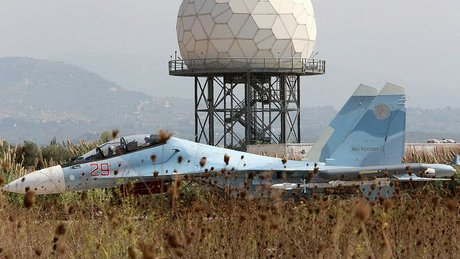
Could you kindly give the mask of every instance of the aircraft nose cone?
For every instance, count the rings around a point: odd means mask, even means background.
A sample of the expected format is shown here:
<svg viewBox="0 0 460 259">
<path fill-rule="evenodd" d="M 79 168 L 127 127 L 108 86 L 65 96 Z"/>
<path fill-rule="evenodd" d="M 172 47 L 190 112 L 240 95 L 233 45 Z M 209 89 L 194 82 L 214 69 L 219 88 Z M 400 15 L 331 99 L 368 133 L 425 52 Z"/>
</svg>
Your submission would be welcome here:
<svg viewBox="0 0 460 259">
<path fill-rule="evenodd" d="M 13 181 L 2 188 L 3 191 L 18 193 L 25 193 L 27 189 L 33 191 L 37 194 L 46 194 L 61 193 L 65 191 L 65 186 L 64 175 L 63 170 L 61 166 L 52 167 L 33 172 Z"/>
</svg>

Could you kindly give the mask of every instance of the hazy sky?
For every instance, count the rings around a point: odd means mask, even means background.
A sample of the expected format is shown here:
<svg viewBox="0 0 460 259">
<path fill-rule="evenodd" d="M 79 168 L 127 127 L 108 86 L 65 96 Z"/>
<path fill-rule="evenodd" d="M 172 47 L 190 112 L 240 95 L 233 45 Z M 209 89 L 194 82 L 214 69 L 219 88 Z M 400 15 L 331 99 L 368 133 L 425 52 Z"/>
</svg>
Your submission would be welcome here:
<svg viewBox="0 0 460 259">
<path fill-rule="evenodd" d="M 458 13 L 460 2 L 451 0 L 438 1 L 428 0 L 313 0 L 318 26 L 317 57 L 327 60 L 327 75 L 303 79 L 302 92 L 303 104 L 308 106 L 325 105 L 341 106 L 360 82 L 379 87 L 388 81 L 405 86 L 410 107 L 459 107 L 460 53 L 457 49 L 460 45 L 460 20 Z M 184 82 L 193 85 L 193 81 L 168 77 L 166 62 L 177 47 L 175 28 L 176 16 L 181 0 L 0 0 L 0 56 L 25 56 L 48 58 L 64 53 L 75 52 L 99 52 L 132 54 L 151 57 L 165 71 L 157 76 L 165 86 L 165 94 L 170 89 L 183 87 Z M 192 90 L 190 86 L 190 93 L 182 93 L 183 97 L 190 97 Z"/>
</svg>

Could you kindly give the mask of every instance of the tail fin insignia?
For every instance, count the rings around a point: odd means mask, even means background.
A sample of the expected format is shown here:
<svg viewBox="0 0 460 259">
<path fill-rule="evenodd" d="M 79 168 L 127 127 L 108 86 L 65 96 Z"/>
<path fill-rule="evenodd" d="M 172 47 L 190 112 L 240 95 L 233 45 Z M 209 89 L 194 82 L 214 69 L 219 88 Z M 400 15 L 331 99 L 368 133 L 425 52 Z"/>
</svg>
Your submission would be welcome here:
<svg viewBox="0 0 460 259">
<path fill-rule="evenodd" d="M 344 127 L 340 125 L 334 125 L 335 129 L 324 146 L 322 154 L 326 155 L 325 160 L 327 165 L 346 166 L 360 166 L 400 164 L 404 151 L 406 119 L 405 102 L 405 94 L 403 88 L 389 83 L 387 83 L 377 96 L 371 99 L 370 104 L 366 106 L 365 110 L 357 120 L 352 125 L 348 124 Z M 334 152 L 324 152 L 324 148 L 328 147 L 327 144 L 334 144 L 336 145 L 328 149 Z"/>
</svg>

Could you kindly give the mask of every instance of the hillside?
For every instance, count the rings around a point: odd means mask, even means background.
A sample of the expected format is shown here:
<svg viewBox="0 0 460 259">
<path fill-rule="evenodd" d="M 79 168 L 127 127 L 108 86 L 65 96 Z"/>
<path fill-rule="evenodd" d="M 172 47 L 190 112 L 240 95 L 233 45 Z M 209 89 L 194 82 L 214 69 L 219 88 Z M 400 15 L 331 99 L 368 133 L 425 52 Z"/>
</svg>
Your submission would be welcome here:
<svg viewBox="0 0 460 259">
<path fill-rule="evenodd" d="M 83 138 L 97 138 L 103 130 L 119 129 L 122 134 L 132 134 L 146 132 L 155 132 L 161 129 L 166 129 L 174 132 L 176 136 L 193 139 L 194 127 L 192 90 L 189 99 L 184 99 L 169 97 L 153 97 L 144 93 L 126 90 L 119 85 L 96 74 L 74 65 L 58 62 L 28 58 L 7 57 L 0 59 L 0 138 L 15 143 L 30 140 L 45 144 L 55 137 L 59 140 Z M 460 109 L 447 108 L 443 109 L 424 109 L 407 107 L 407 142 L 423 142 L 430 138 L 452 138 L 460 140 Z M 332 106 L 313 107 L 303 107 L 301 113 L 301 134 L 303 142 L 314 142 L 337 112 Z M 160 85 L 158 89 L 164 89 L 168 86 Z"/>
<path fill-rule="evenodd" d="M 79 66 L 96 73 L 115 82 L 120 85 L 125 89 L 129 90 L 140 91 L 152 95 L 164 97 L 174 96 L 183 97 L 187 97 L 187 93 L 180 93 L 181 85 L 176 83 L 182 78 L 172 77 L 167 74 L 167 62 L 161 63 L 158 58 L 151 56 L 142 56 L 123 54 L 119 54 L 98 52 L 94 53 L 86 52 L 78 52 L 76 53 L 64 53 L 50 57 L 51 60 L 61 61 Z M 175 87 L 164 88 L 157 82 L 167 82 L 169 85 L 168 79 L 175 83 Z M 167 54 L 162 57 L 168 57 Z M 190 84 L 188 88 L 192 89 Z"/>
<path fill-rule="evenodd" d="M 158 130 L 160 126 L 181 132 L 182 126 L 190 128 L 188 116 L 180 112 L 187 110 L 180 106 L 183 101 L 171 99 L 151 97 L 142 93 L 125 90 L 118 85 L 82 68 L 64 63 L 28 58 L 7 57 L 0 59 L 0 94 L 1 98 L 0 115 L 0 137 L 13 142 L 20 142 L 25 139 L 29 139 L 44 143 L 55 137 L 59 139 L 75 138 L 82 135 L 90 133 L 97 134 L 103 130 L 117 128 L 126 134 Z M 175 118 L 174 123 L 170 118 Z"/>
</svg>

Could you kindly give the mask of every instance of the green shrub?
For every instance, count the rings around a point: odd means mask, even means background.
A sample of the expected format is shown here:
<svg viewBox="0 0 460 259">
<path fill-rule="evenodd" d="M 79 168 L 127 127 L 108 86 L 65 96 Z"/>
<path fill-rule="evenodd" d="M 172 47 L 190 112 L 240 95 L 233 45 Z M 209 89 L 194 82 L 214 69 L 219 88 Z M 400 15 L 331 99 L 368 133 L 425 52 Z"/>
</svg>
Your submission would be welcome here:
<svg viewBox="0 0 460 259">
<path fill-rule="evenodd" d="M 24 141 L 24 145 L 18 147 L 16 151 L 16 163 L 21 164 L 26 168 L 29 167 L 33 166 L 35 167 L 38 163 L 40 159 L 41 151 L 40 153 L 40 148 L 34 142 L 30 141 Z"/>
<path fill-rule="evenodd" d="M 68 148 L 65 147 L 59 144 L 50 144 L 49 146 L 43 147 L 41 152 L 42 154 L 43 160 L 47 161 L 51 161 L 51 160 L 58 163 L 62 163 L 68 161 L 72 156 L 72 155 Z"/>
</svg>

